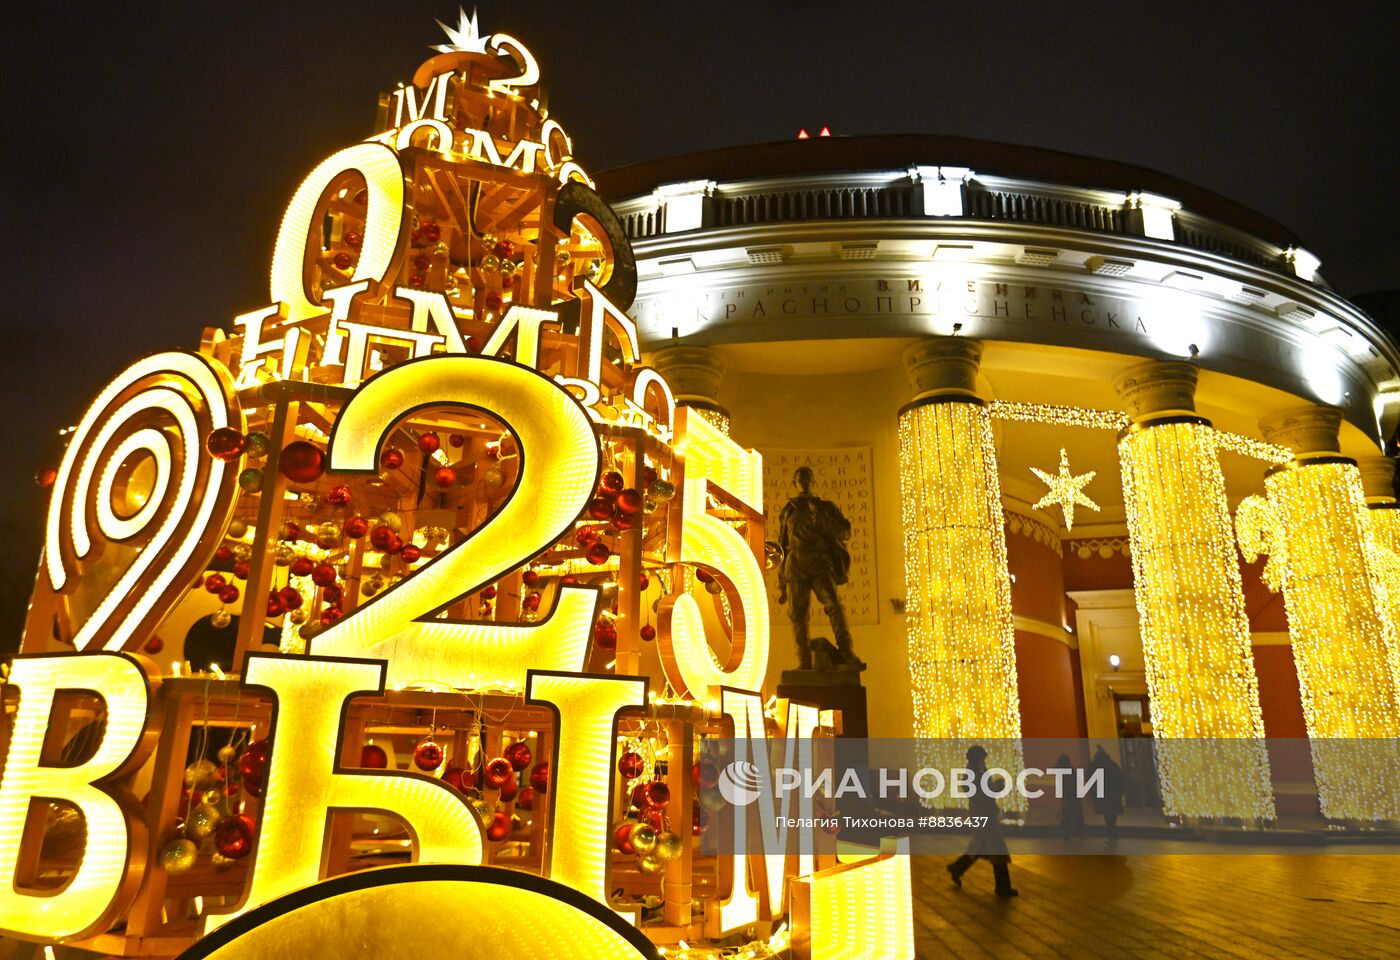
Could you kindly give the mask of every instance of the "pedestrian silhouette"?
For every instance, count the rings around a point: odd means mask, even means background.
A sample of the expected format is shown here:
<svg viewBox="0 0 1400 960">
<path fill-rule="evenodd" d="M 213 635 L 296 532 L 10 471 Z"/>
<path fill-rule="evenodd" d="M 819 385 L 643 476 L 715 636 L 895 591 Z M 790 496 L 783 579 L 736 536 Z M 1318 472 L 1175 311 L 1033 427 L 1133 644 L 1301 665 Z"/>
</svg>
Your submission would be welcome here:
<svg viewBox="0 0 1400 960">
<path fill-rule="evenodd" d="M 1075 789 L 1065 789 L 1060 798 L 1060 828 L 1063 839 L 1067 841 L 1071 839 L 1083 840 L 1085 831 L 1082 801 Z M 1073 771 L 1074 766 L 1068 754 L 1062 754 L 1055 763 L 1056 769 Z M 1065 776 L 1059 783 L 1069 784 L 1073 782 L 1073 776 Z"/>
<path fill-rule="evenodd" d="M 987 793 L 988 788 L 999 791 L 1001 787 L 1000 781 L 983 785 L 987 752 L 980 744 L 968 748 L 966 755 L 968 767 L 974 773 L 974 785 L 969 804 L 969 816 L 980 819 L 981 823 L 975 827 L 966 853 L 946 867 L 955 886 L 961 887 L 961 878 L 977 859 L 983 859 L 991 864 L 995 882 L 995 894 L 1001 897 L 1016 897 L 1019 892 L 1011 886 L 1009 873 L 1010 855 L 1001 829 L 997 798 Z"/>
<path fill-rule="evenodd" d="M 1096 791 L 1092 803 L 1094 811 L 1104 817 L 1106 828 L 1106 845 L 1112 848 L 1118 845 L 1118 836 L 1116 826 L 1117 820 L 1123 811 L 1123 798 L 1125 790 L 1124 776 L 1121 767 L 1108 755 L 1103 746 L 1099 745 L 1093 758 L 1088 767 L 1089 779 L 1097 771 L 1103 771 L 1102 787 Z"/>
</svg>

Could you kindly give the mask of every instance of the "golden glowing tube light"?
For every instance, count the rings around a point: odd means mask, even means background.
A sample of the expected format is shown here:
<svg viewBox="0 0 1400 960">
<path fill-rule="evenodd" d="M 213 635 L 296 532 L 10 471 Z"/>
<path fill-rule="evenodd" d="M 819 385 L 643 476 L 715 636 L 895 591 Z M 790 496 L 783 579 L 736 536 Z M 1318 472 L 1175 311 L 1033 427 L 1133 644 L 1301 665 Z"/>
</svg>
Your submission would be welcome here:
<svg viewBox="0 0 1400 960">
<path fill-rule="evenodd" d="M 1120 439 L 1119 452 L 1139 618 L 1165 812 L 1179 816 L 1254 819 L 1274 819 L 1274 808 L 1248 619 L 1213 429 L 1199 418 L 1175 417 L 1132 427 Z M 1172 746 L 1170 740 L 1193 738 L 1194 742 Z"/>
<path fill-rule="evenodd" d="M 20 691 L 19 704 L 0 776 L 0 909 L 0 932 L 51 940 L 64 940 L 103 931 L 128 905 L 140 880 L 140 869 L 129 869 L 129 860 L 143 861 L 147 844 L 145 827 L 131 799 L 117 800 L 102 784 L 119 778 L 143 761 L 142 734 L 147 720 L 150 692 L 145 674 L 135 660 L 122 654 L 98 652 L 83 655 L 21 656 L 15 659 L 9 680 Z M 83 856 L 71 880 L 63 888 L 21 889 L 17 875 L 22 851 L 40 840 L 25 836 L 32 802 L 68 802 L 79 810 L 84 824 Z M 91 756 L 75 765 L 63 765 L 41 758 L 56 695 L 59 690 L 97 690 L 106 705 L 106 718 Z"/>
<path fill-rule="evenodd" d="M 817 960 L 912 960 L 916 957 L 913 933 L 913 901 L 908 838 L 882 841 L 882 854 L 871 859 L 845 864 L 794 880 L 794 954 Z"/>
<path fill-rule="evenodd" d="M 1015 771 L 1021 766 L 1019 707 L 1010 584 L 997 462 L 988 410 L 976 398 L 956 396 L 914 402 L 901 411 L 898 426 L 906 583 L 906 618 L 916 737 L 941 740 L 925 760 L 944 769 L 964 765 L 963 749 L 974 742 L 988 749 L 988 766 Z M 1018 809 L 1026 802 L 1013 793 L 1002 802 Z"/>
<path fill-rule="evenodd" d="M 365 280 L 382 281 L 398 249 L 404 211 L 404 175 L 396 153 L 384 144 L 362 143 L 338 151 L 318 165 L 296 191 L 285 212 L 276 241 L 271 269 L 270 292 L 273 303 L 286 303 L 288 319 L 294 323 L 323 312 L 325 308 L 310 300 L 306 284 L 306 260 L 311 247 L 319 249 L 320 221 L 313 222 L 322 196 L 334 180 L 347 171 L 360 174 L 366 184 L 367 204 L 363 240 L 350 282 Z"/>
<path fill-rule="evenodd" d="M 1355 462 L 1339 457 L 1316 457 L 1271 471 L 1266 480 L 1269 501 L 1277 512 L 1286 559 L 1282 575 L 1284 596 L 1323 815 L 1336 820 L 1400 820 L 1400 762 L 1396 756 L 1396 737 L 1400 735 L 1400 692 L 1397 688 L 1397 641 L 1360 477 Z"/>
</svg>

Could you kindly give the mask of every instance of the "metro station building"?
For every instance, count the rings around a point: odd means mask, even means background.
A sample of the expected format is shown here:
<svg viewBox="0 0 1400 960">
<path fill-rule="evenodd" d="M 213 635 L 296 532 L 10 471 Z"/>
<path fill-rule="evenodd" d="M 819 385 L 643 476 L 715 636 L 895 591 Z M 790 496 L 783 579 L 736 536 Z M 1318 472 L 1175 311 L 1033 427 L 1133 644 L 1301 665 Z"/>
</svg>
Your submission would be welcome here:
<svg viewBox="0 0 1400 960">
<path fill-rule="evenodd" d="M 802 462 L 814 467 L 816 494 L 835 500 L 852 521 L 852 574 L 842 591 L 869 693 L 871 737 L 901 737 L 999 729 L 1029 738 L 1395 736 L 1396 649 L 1385 584 L 1392 572 L 1393 464 L 1382 454 L 1400 416 L 1400 351 L 1364 312 L 1328 288 L 1317 259 L 1286 228 L 1228 199 L 1148 169 L 1027 147 L 943 137 L 893 136 L 812 139 L 699 153 L 608 171 L 597 184 L 624 222 L 638 261 L 639 285 L 632 316 L 679 400 L 711 410 L 736 440 L 763 453 L 770 527 Z M 784 608 L 774 604 L 770 684 L 796 664 Z M 1003 541 L 1008 584 L 997 582 Z M 1014 659 L 1014 686 L 998 679 Z M 1274 776 L 1279 803 L 1290 790 Z"/>
</svg>

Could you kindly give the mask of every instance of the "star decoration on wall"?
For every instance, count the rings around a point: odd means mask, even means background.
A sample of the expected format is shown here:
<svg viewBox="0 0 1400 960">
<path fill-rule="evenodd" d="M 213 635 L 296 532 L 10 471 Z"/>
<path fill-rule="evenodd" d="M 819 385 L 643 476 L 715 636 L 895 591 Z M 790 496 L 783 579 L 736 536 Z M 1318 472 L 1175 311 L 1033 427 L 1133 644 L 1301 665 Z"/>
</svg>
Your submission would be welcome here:
<svg viewBox="0 0 1400 960">
<path fill-rule="evenodd" d="M 1072 530 L 1076 505 L 1081 505 L 1097 511 L 1101 508 L 1083 493 L 1083 489 L 1096 475 L 1095 470 L 1076 476 L 1071 473 L 1066 450 L 1062 448 L 1060 452 L 1060 462 L 1058 474 L 1049 474 L 1032 466 L 1031 471 L 1045 483 L 1049 489 L 1046 495 L 1033 505 L 1036 510 L 1057 503 L 1061 508 L 1067 530 Z"/>
</svg>

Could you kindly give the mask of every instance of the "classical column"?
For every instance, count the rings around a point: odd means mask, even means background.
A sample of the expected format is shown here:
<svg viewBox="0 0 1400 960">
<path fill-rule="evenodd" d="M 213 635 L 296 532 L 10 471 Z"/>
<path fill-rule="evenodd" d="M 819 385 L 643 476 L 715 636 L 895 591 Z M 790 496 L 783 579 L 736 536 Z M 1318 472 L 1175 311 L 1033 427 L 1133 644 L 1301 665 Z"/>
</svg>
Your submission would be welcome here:
<svg viewBox="0 0 1400 960">
<path fill-rule="evenodd" d="M 1295 460 L 1268 473 L 1265 486 L 1278 523 L 1275 562 L 1282 553 L 1282 585 L 1323 815 L 1336 820 L 1400 820 L 1400 770 L 1393 738 L 1400 734 L 1400 705 L 1395 628 L 1388 616 L 1388 601 L 1361 474 L 1355 461 L 1339 456 L 1340 411 L 1331 408 L 1307 407 L 1287 410 L 1260 421 L 1266 439 L 1292 449 Z"/>
<path fill-rule="evenodd" d="M 923 340 L 904 350 L 903 367 L 916 396 L 899 414 L 900 471 L 906 580 L 906 615 L 916 737 L 935 740 L 924 759 L 944 768 L 964 766 L 963 751 L 975 741 L 989 750 L 988 765 L 1016 769 L 1020 760 L 1020 721 L 1009 575 L 998 470 L 989 413 L 974 387 L 982 350 L 980 341 L 951 337 Z"/>
<path fill-rule="evenodd" d="M 1171 816 L 1273 820 L 1275 814 L 1250 633 L 1222 471 L 1211 425 L 1195 413 L 1196 366 L 1183 362 L 1147 362 L 1127 369 L 1114 381 L 1133 421 L 1118 441 L 1132 566 L 1165 811 Z"/>
<path fill-rule="evenodd" d="M 712 348 L 692 345 L 679 345 L 660 349 L 653 355 L 652 364 L 667 380 L 677 404 L 694 408 L 722 432 L 728 435 L 730 424 L 729 412 L 719 404 L 717 399 L 726 369 L 722 360 Z"/>
</svg>

